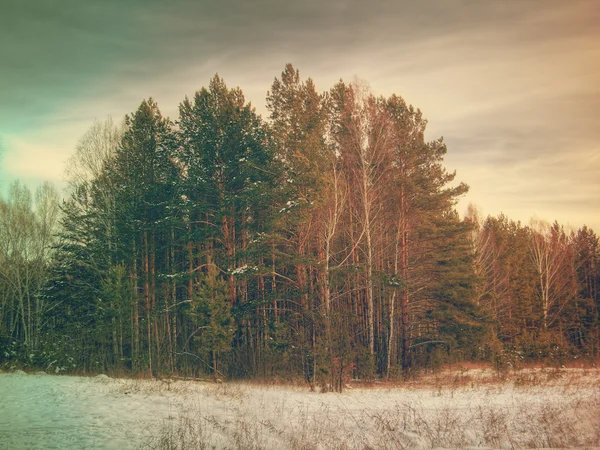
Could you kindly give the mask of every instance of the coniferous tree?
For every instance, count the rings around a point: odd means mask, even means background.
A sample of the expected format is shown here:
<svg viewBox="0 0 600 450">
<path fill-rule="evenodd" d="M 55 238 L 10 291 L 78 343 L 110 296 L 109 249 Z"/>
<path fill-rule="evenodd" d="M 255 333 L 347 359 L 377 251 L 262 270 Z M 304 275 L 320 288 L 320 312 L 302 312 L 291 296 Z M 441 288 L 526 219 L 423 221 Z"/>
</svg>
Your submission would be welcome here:
<svg viewBox="0 0 600 450">
<path fill-rule="evenodd" d="M 177 123 L 164 118 L 154 100 L 144 100 L 119 128 L 109 121 L 94 124 L 81 140 L 69 169 L 71 180 L 59 228 L 56 224 L 56 196 L 49 187 L 37 193 L 35 205 L 27 190 L 16 184 L 7 201 L 0 200 L 0 332 L 4 355 L 11 355 L 15 348 L 42 350 L 54 358 L 54 365 L 88 371 L 123 370 L 156 376 L 167 372 L 193 375 L 208 373 L 218 376 L 301 376 L 324 389 L 341 391 L 347 378 L 406 375 L 447 362 L 487 358 L 501 368 L 527 358 L 561 362 L 565 357 L 596 356 L 600 345 L 599 306 L 600 252 L 596 235 L 586 227 L 569 234 L 557 223 L 549 227 L 525 226 L 501 216 L 482 219 L 473 211 L 461 222 L 455 210 L 456 199 L 468 189 L 443 167 L 447 148 L 442 140 L 425 141 L 426 119 L 399 96 L 375 97 L 363 84 L 338 82 L 330 91 L 319 93 L 311 79 L 302 80 L 293 65 L 287 65 L 267 95 L 268 121 L 263 122 L 238 88 L 229 89 L 219 76 L 180 105 Z"/>
<path fill-rule="evenodd" d="M 207 273 L 209 267 L 214 266 L 219 270 L 216 276 L 227 280 L 229 303 L 238 326 L 235 338 L 236 346 L 252 347 L 265 345 L 260 340 L 264 337 L 265 323 L 260 317 L 260 310 L 265 308 L 264 297 L 258 294 L 257 284 L 261 284 L 270 269 L 260 255 L 268 251 L 263 233 L 269 231 L 274 215 L 273 194 L 277 192 L 276 184 L 278 180 L 277 165 L 274 161 L 270 142 L 264 126 L 251 105 L 247 104 L 240 89 L 228 89 L 220 77 L 216 76 L 210 81 L 208 89 L 204 88 L 196 93 L 193 100 L 187 99 L 180 105 L 181 160 L 185 173 L 183 194 L 186 199 L 189 238 L 187 255 L 189 267 L 188 297 L 193 299 L 199 286 L 197 276 Z M 251 366 L 251 372 L 257 372 L 257 351 L 248 353 L 252 360 L 242 362 Z"/>
<path fill-rule="evenodd" d="M 339 198 L 336 206 L 335 190 L 339 187 L 335 178 L 335 155 L 326 140 L 328 113 L 326 98 L 318 93 L 311 78 L 302 81 L 298 70 L 288 63 L 281 75 L 281 79 L 275 79 L 267 96 L 267 107 L 270 112 L 271 130 L 276 148 L 276 157 L 281 163 L 283 171 L 283 189 L 281 198 L 283 203 L 279 205 L 281 234 L 278 238 L 281 255 L 280 262 L 296 285 L 285 294 L 289 301 L 283 307 L 287 310 L 298 312 L 299 316 L 288 315 L 288 320 L 292 320 L 299 331 L 294 338 L 300 353 L 296 356 L 302 360 L 306 378 L 313 381 L 318 370 L 328 372 L 332 355 L 323 356 L 319 348 L 327 355 L 331 345 L 331 288 L 330 277 L 331 243 L 336 231 L 336 223 L 339 219 Z M 322 337 L 320 324 L 324 324 L 325 330 Z M 337 210 L 331 212 L 330 206 Z"/>
</svg>

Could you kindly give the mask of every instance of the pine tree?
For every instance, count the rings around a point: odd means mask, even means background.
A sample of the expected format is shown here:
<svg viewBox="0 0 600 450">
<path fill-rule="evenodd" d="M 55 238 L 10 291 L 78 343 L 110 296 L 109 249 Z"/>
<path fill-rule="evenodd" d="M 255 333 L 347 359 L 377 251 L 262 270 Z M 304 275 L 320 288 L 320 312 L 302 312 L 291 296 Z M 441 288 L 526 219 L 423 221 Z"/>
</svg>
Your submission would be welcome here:
<svg viewBox="0 0 600 450">
<path fill-rule="evenodd" d="M 216 378 L 219 373 L 222 377 L 224 373 L 219 370 L 219 355 L 231 350 L 234 333 L 234 324 L 231 312 L 231 305 L 228 298 L 228 283 L 218 272 L 216 266 L 210 265 L 200 280 L 194 296 L 190 301 L 188 315 L 196 328 L 192 336 L 199 355 L 202 361 L 210 361 L 210 369 Z"/>
<path fill-rule="evenodd" d="M 282 233 L 277 238 L 280 255 L 278 262 L 294 281 L 294 288 L 285 292 L 289 302 L 280 306 L 283 310 L 300 312 L 298 316 L 287 315 L 286 319 L 291 320 L 299 331 L 295 339 L 298 357 L 302 359 L 306 378 L 313 382 L 318 369 L 328 373 L 332 357 L 330 353 L 331 288 L 330 277 L 331 243 L 334 236 L 340 205 L 335 203 L 335 191 L 339 186 L 334 178 L 335 156 L 326 140 L 328 113 L 326 98 L 318 93 L 312 79 L 301 80 L 299 72 L 291 64 L 287 64 L 279 79 L 275 79 L 267 96 L 267 107 L 270 113 L 270 123 L 277 159 L 283 165 L 282 188 L 279 207 L 279 227 Z M 275 322 L 279 321 L 279 306 L 276 301 Z M 320 322 L 325 325 L 324 336 L 321 336 Z M 326 341 L 322 345 L 317 342 L 322 339 Z"/>
<path fill-rule="evenodd" d="M 158 373 L 168 360 L 161 351 L 165 339 L 164 332 L 160 329 L 166 309 L 166 294 L 157 284 L 161 274 L 157 270 L 157 266 L 165 266 L 156 259 L 164 254 L 165 242 L 170 236 L 169 208 L 174 195 L 173 178 L 176 172 L 170 157 L 170 124 L 161 114 L 157 104 L 151 99 L 142 102 L 136 112 L 125 118 L 126 127 L 121 144 L 108 173 L 115 187 L 116 216 L 115 223 L 119 235 L 117 261 L 126 264 L 130 271 L 134 301 L 132 308 L 134 341 L 133 346 L 135 365 L 142 356 L 138 296 L 138 292 L 143 292 L 143 312 L 145 348 L 144 363 L 152 374 Z"/>
<path fill-rule="evenodd" d="M 188 297 L 193 299 L 198 285 L 197 278 L 214 265 L 227 278 L 229 303 L 237 322 L 236 345 L 249 347 L 264 334 L 264 322 L 261 330 L 252 326 L 259 324 L 258 309 L 264 299 L 259 295 L 257 287 L 268 268 L 260 255 L 268 251 L 263 233 L 269 231 L 274 215 L 273 195 L 277 193 L 278 170 L 273 157 L 272 147 L 265 128 L 252 106 L 246 103 L 240 88 L 230 90 L 218 75 L 209 82 L 209 87 L 196 92 L 193 100 L 187 99 L 180 105 L 181 160 L 185 174 L 182 193 L 186 199 L 189 238 L 187 259 L 189 268 Z M 256 353 L 245 353 L 254 359 L 248 363 L 257 371 Z"/>
</svg>

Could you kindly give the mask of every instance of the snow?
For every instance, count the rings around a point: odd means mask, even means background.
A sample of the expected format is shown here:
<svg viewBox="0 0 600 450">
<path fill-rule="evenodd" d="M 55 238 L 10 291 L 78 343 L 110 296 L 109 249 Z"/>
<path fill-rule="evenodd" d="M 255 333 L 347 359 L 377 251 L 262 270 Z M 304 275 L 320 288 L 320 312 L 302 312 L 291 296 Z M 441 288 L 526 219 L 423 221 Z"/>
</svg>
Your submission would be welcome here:
<svg viewBox="0 0 600 450">
<path fill-rule="evenodd" d="M 257 266 L 253 266 L 249 267 L 247 264 L 244 265 L 236 268 L 232 270 L 231 269 L 231 274 L 234 275 L 241 275 L 247 272 L 258 271 L 258 267 Z"/>
<path fill-rule="evenodd" d="M 117 388 L 126 386 L 131 382 L 80 377 L 27 375 L 3 373 L 0 378 L 0 448 L 15 449 L 64 449 L 79 448 L 102 449 L 121 449 L 137 448 L 149 426 L 155 425 L 168 418 L 173 408 L 173 400 L 167 396 L 140 394 L 130 394 Z"/>
<path fill-rule="evenodd" d="M 283 213 L 287 212 L 296 206 L 297 206 L 301 203 L 298 202 L 300 201 L 290 200 L 286 202 L 286 207 L 282 208 L 279 212 L 279 213 Z"/>
<path fill-rule="evenodd" d="M 164 442 L 177 443 L 182 448 L 261 448 L 270 449 L 293 448 L 478 448 L 583 447 L 600 446 L 600 374 L 599 370 L 522 371 L 504 381 L 498 381 L 496 373 L 489 369 L 485 371 L 473 370 L 396 386 L 381 384 L 366 388 L 354 383 L 341 394 L 312 392 L 305 386 L 261 385 L 237 382 L 220 383 L 185 381 L 124 380 L 101 377 L 83 377 L 0 374 L 0 448 L 168 448 Z"/>
<path fill-rule="evenodd" d="M 247 269 L 248 271 L 248 267 L 247 265 L 243 265 L 243 266 L 236 268 L 233 270 L 232 270 L 231 274 L 234 275 L 243 274 Z"/>
</svg>

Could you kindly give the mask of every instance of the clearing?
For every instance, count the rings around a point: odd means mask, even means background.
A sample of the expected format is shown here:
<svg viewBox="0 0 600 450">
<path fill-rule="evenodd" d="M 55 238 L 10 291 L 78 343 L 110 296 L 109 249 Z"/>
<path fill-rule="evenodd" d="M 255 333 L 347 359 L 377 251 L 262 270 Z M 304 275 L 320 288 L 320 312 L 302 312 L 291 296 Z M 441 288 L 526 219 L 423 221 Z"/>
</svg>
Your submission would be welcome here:
<svg viewBox="0 0 600 450">
<path fill-rule="evenodd" d="M 310 392 L 306 386 L 264 385 L 240 382 L 216 384 L 207 382 L 137 380 L 0 373 L 0 449 L 121 449 L 134 448 L 183 449 L 314 449 L 485 448 L 535 448 L 600 447 L 600 371 L 596 369 L 526 369 L 510 373 L 500 378 L 489 368 L 445 372 L 400 385 L 374 384 L 366 388 L 356 384 L 339 394 Z"/>
</svg>

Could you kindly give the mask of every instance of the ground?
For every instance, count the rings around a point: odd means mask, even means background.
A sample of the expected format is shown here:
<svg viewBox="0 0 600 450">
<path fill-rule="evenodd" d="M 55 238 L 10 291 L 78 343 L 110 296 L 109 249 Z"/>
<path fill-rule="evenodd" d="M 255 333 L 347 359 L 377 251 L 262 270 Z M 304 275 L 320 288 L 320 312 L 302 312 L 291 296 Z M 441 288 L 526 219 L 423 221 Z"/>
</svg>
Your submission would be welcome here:
<svg viewBox="0 0 600 450">
<path fill-rule="evenodd" d="M 377 383 L 366 386 L 357 383 L 349 385 L 342 394 L 311 392 L 307 386 L 299 386 L 230 382 L 223 383 L 159 380 L 127 380 L 102 377 L 79 377 L 0 373 L 0 449 L 47 448 L 125 449 L 130 448 L 185 449 L 283 449 L 516 448 L 600 447 L 600 371 L 596 369 L 530 369 L 501 374 L 489 369 L 451 370 L 398 385 Z"/>
</svg>

